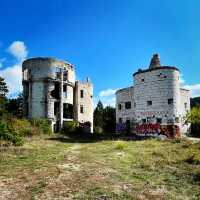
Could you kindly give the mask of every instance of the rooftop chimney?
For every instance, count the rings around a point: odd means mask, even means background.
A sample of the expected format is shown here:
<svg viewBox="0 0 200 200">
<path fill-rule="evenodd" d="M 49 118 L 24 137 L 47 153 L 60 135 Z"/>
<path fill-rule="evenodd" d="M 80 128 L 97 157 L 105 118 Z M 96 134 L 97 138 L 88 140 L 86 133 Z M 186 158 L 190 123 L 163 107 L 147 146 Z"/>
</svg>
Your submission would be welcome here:
<svg viewBox="0 0 200 200">
<path fill-rule="evenodd" d="M 159 55 L 157 54 L 153 54 L 153 56 L 150 63 L 149 68 L 149 69 L 153 69 L 159 67 L 161 67 Z"/>
</svg>

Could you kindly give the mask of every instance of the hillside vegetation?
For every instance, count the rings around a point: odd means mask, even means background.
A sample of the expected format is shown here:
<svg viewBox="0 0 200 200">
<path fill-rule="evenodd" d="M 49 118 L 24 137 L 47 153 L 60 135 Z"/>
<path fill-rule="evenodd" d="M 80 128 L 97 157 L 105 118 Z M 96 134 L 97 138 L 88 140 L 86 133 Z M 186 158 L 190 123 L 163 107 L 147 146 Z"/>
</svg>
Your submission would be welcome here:
<svg viewBox="0 0 200 200">
<path fill-rule="evenodd" d="M 200 143 L 194 143 L 184 140 L 159 141 L 155 140 L 135 141 L 115 141 L 109 140 L 105 141 L 101 141 L 81 139 L 77 140 L 57 135 L 51 136 L 40 135 L 27 138 L 23 147 L 19 147 L 1 148 L 0 159 L 0 199 L 60 199 L 80 199 L 85 200 L 89 199 L 93 200 L 122 199 L 139 199 L 143 200 L 162 199 L 181 199 L 191 199 L 196 200 L 200 199 Z"/>
</svg>

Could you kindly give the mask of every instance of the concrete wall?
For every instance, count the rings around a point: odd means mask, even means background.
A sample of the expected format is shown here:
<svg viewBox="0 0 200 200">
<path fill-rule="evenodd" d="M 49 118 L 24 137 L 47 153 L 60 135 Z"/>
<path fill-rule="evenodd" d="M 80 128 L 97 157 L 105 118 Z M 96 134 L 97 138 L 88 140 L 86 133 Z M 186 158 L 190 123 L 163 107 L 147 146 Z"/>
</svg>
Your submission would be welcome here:
<svg viewBox="0 0 200 200">
<path fill-rule="evenodd" d="M 181 122 L 180 124 L 181 132 L 186 134 L 188 133 L 190 128 L 190 124 L 185 123 L 185 117 L 190 110 L 190 91 L 182 88 L 180 88 L 180 93 L 181 97 L 180 108 Z"/>
<path fill-rule="evenodd" d="M 88 82 L 84 83 L 77 82 L 75 89 L 75 73 L 74 68 L 71 64 L 51 58 L 44 58 L 41 57 L 37 58 L 32 58 L 23 62 L 22 70 L 23 76 L 22 84 L 23 82 L 24 103 L 25 101 L 24 110 L 25 116 L 31 118 L 46 118 L 51 120 L 53 125 L 59 121 L 60 126 L 61 128 L 64 120 L 74 120 L 78 119 L 78 121 L 83 122 L 89 121 L 93 124 L 93 88 L 92 84 Z M 67 115 L 67 119 L 63 119 L 63 104 L 67 103 L 71 106 L 74 107 L 74 112 L 77 108 L 77 112 L 73 113 L 73 107 L 72 109 L 72 115 Z M 59 112 L 54 113 L 55 101 L 59 106 Z M 80 98 L 79 94 L 82 89 L 84 90 L 84 99 Z M 79 109 L 80 105 L 84 105 L 84 113 L 80 113 Z M 64 92 L 64 87 L 66 88 L 66 92 Z"/>
<path fill-rule="evenodd" d="M 134 92 L 134 87 L 132 86 L 133 87 L 124 88 L 116 92 L 116 116 L 117 116 L 116 120 L 117 124 L 119 121 L 119 119 L 120 117 L 125 124 L 126 120 L 132 120 L 134 117 L 134 98 L 133 100 Z M 131 102 L 131 107 L 130 109 L 126 109 L 125 107 L 125 103 L 127 102 Z M 121 109 L 119 109 L 119 104 L 121 105 Z"/>
<path fill-rule="evenodd" d="M 75 107 L 74 108 L 75 118 L 78 122 L 82 123 L 86 122 L 90 122 L 91 124 L 91 132 L 93 132 L 93 85 L 88 81 L 84 82 L 76 81 L 75 88 L 75 104 L 74 102 Z M 83 92 L 83 98 L 81 98 L 81 89 Z M 81 113 L 81 106 L 83 109 L 83 113 Z"/>
<path fill-rule="evenodd" d="M 156 122 L 156 118 L 162 118 L 162 123 L 166 124 L 170 121 L 175 121 L 175 117 L 179 117 L 180 110 L 179 112 L 180 94 L 179 79 L 180 75 L 178 70 L 172 69 L 168 69 L 162 68 L 164 69 L 156 69 L 154 70 L 136 74 L 134 77 L 134 100 L 136 105 L 135 110 L 136 117 L 138 121 L 145 119 L 150 118 L 151 122 L 154 123 Z M 169 105 L 168 103 L 168 99 L 173 99 L 173 103 Z M 148 105 L 146 101 L 152 101 L 152 105 Z"/>
<path fill-rule="evenodd" d="M 133 75 L 134 86 L 126 88 L 121 89 L 116 92 L 116 122 L 119 123 L 119 118 L 121 118 L 124 124 L 128 119 L 139 124 L 143 124 L 146 119 L 146 123 L 155 124 L 160 121 L 157 120 L 162 119 L 161 125 L 177 125 L 182 133 L 188 132 L 190 124 L 185 124 L 185 116 L 188 111 L 190 111 L 190 98 L 189 91 L 184 89 L 180 89 L 180 75 L 179 70 L 175 67 L 166 66 L 162 66 L 158 65 L 158 66 L 144 70 L 140 70 Z M 131 109 L 125 109 L 125 102 L 131 101 Z M 122 106 L 122 110 L 119 109 L 119 104 L 123 105 Z M 173 99 L 173 103 L 169 104 L 170 99 Z M 148 101 L 152 103 L 150 106 L 148 103 Z"/>
</svg>

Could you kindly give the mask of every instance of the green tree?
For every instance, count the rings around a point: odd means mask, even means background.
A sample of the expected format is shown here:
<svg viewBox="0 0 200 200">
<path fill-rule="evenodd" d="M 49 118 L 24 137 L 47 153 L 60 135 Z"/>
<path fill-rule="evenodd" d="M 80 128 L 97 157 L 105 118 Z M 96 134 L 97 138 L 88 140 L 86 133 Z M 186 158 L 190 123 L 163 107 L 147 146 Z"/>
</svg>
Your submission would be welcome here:
<svg viewBox="0 0 200 200">
<path fill-rule="evenodd" d="M 8 88 L 4 79 L 5 78 L 0 77 L 0 96 L 1 98 L 5 98 L 5 97 L 8 92 Z"/>
<path fill-rule="evenodd" d="M 0 77 L 0 113 L 1 115 L 5 107 L 6 99 L 6 95 L 8 92 L 8 88 L 4 79 L 5 78 Z"/>
<path fill-rule="evenodd" d="M 103 115 L 103 129 L 105 132 L 114 133 L 116 128 L 116 113 L 115 108 L 111 107 L 112 106 L 108 106 L 104 108 Z"/>
<path fill-rule="evenodd" d="M 191 111 L 187 114 L 186 119 L 187 119 L 186 121 L 190 123 L 191 123 L 191 134 L 194 136 L 200 137 L 200 107 L 193 107 Z"/>
<path fill-rule="evenodd" d="M 23 110 L 23 96 L 21 92 L 16 99 L 8 99 L 7 103 L 6 104 L 6 110 L 10 113 L 17 117 L 21 118 L 23 114 L 22 112 Z"/>
<path fill-rule="evenodd" d="M 98 132 L 102 132 L 103 126 L 104 125 L 103 122 L 103 118 L 104 110 L 103 105 L 101 101 L 99 101 L 94 111 L 94 127 L 97 131 L 98 128 Z"/>
</svg>

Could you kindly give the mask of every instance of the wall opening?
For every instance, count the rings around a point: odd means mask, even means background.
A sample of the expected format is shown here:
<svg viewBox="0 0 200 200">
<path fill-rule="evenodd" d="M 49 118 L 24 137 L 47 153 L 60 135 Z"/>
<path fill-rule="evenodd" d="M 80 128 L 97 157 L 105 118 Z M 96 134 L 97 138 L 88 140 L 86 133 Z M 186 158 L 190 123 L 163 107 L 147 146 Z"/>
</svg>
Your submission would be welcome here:
<svg viewBox="0 0 200 200">
<path fill-rule="evenodd" d="M 68 119 L 72 119 L 73 117 L 73 105 L 72 104 L 64 103 L 63 104 L 63 118 Z"/>
<path fill-rule="evenodd" d="M 51 96 L 56 99 L 59 99 L 59 93 L 60 95 L 59 89 L 60 91 L 60 86 L 59 82 L 55 82 L 54 86 L 54 90 L 51 91 Z"/>
</svg>

